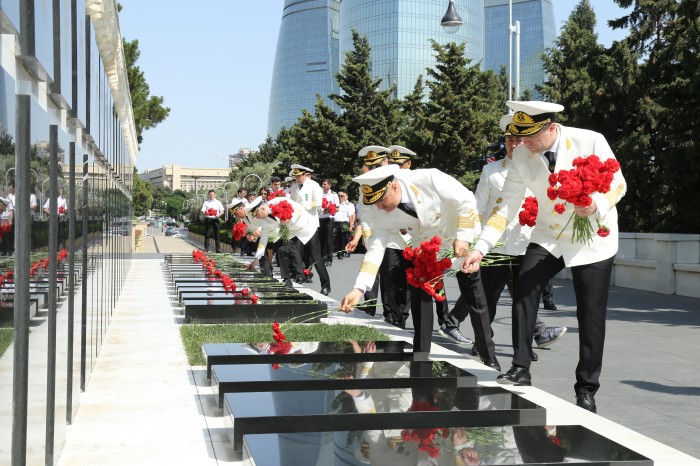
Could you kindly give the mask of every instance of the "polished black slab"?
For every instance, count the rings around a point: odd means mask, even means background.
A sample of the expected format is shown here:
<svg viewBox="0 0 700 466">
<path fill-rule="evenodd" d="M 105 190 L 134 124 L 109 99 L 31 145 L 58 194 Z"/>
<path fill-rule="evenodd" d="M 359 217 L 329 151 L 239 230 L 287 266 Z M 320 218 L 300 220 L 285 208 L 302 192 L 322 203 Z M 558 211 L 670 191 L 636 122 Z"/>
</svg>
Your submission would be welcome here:
<svg viewBox="0 0 700 466">
<path fill-rule="evenodd" d="M 270 392 L 226 393 L 224 405 L 224 414 L 234 451 L 241 451 L 243 436 L 247 434 L 313 432 L 321 426 L 326 430 L 419 429 L 454 427 L 484 427 L 514 425 L 543 425 L 546 421 L 545 409 L 511 392 L 499 387 L 445 388 L 401 388 L 366 390 L 318 390 Z"/>
<path fill-rule="evenodd" d="M 427 353 L 412 353 L 412 344 L 402 341 L 378 341 L 374 342 L 308 342 L 295 342 L 289 353 L 280 354 L 274 352 L 269 343 L 210 343 L 201 345 L 207 366 L 207 378 L 211 378 L 211 369 L 212 365 L 235 364 L 286 363 L 347 362 L 376 361 L 401 361 L 427 357 Z"/>
<path fill-rule="evenodd" d="M 254 305 L 250 296 L 233 299 L 184 299 L 184 317 L 187 322 L 194 321 L 205 323 L 264 323 L 281 322 L 315 313 L 305 318 L 305 322 L 312 323 L 318 322 L 327 314 L 315 311 L 323 311 L 327 309 L 327 305 L 323 302 L 311 299 L 308 295 L 303 295 L 306 300 L 300 299 L 274 299 L 262 298 Z"/>
<path fill-rule="evenodd" d="M 283 364 L 213 365 L 211 372 L 211 384 L 217 387 L 219 398 L 219 407 L 223 407 L 224 394 L 234 392 L 294 391 L 301 390 L 344 390 L 349 389 L 422 388 L 475 387 L 477 382 L 476 376 L 447 362 L 419 361 L 379 361 L 375 362 L 351 362 Z"/>
<path fill-rule="evenodd" d="M 419 450 L 417 442 L 400 440 L 402 429 L 380 430 L 325 431 L 304 433 L 262 434 L 244 435 L 243 463 L 252 466 L 305 466 L 309 465 L 344 466 L 372 464 L 376 466 L 421 465 L 478 465 L 482 464 L 537 465 L 653 466 L 653 461 L 636 452 L 582 426 L 574 425 L 555 426 L 519 426 L 464 428 L 450 428 L 447 432 L 447 438 L 440 438 L 435 444 L 435 457 L 431 458 L 426 449 Z"/>
<path fill-rule="evenodd" d="M 302 300 L 307 301 L 312 299 L 308 295 L 286 288 L 290 291 L 276 289 L 268 291 L 251 290 L 249 287 L 244 293 L 244 288 L 238 289 L 234 291 L 226 291 L 223 287 L 211 289 L 208 287 L 204 289 L 188 290 L 180 290 L 179 294 L 181 303 L 185 303 L 192 300 L 233 300 L 250 299 L 251 294 L 256 294 L 262 303 L 268 300 L 291 300 L 295 301 Z"/>
<path fill-rule="evenodd" d="M 249 286 L 245 284 L 237 285 L 237 289 L 233 292 L 227 292 L 221 283 L 213 283 L 213 282 L 205 286 L 200 285 L 194 286 L 186 286 L 176 287 L 177 296 L 180 301 L 183 297 L 195 295 L 199 293 L 229 293 L 229 297 L 232 294 L 239 295 L 244 294 L 242 290 L 247 288 L 249 292 L 257 293 L 281 293 L 288 296 L 299 294 L 299 289 L 280 286 L 258 285 L 251 285 Z"/>
</svg>

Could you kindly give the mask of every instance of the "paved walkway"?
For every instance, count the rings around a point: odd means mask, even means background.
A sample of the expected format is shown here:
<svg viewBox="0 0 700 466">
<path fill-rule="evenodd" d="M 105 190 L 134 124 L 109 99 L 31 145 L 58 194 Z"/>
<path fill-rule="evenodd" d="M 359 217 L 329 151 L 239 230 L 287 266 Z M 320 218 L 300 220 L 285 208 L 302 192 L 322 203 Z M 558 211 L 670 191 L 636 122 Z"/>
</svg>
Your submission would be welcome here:
<svg viewBox="0 0 700 466">
<path fill-rule="evenodd" d="M 240 457 L 232 453 L 220 411 L 214 405 L 214 396 L 203 376 L 203 367 L 189 367 L 179 338 L 178 323 L 162 274 L 162 253 L 190 253 L 193 247 L 184 240 L 157 235 L 145 237 L 140 254 L 136 254 L 101 350 L 73 424 L 67 428 L 66 440 L 58 466 L 186 464 L 193 465 L 240 465 Z M 612 290 L 602 387 L 597 398 L 600 417 L 573 406 L 573 371 L 577 357 L 576 327 L 571 286 L 566 280 L 557 281 L 554 294 L 559 310 L 541 314 L 547 325 L 567 325 L 570 333 L 548 350 L 539 350 L 540 360 L 532 368 L 535 387 L 515 387 L 518 392 L 548 408 L 548 424 L 584 424 L 654 459 L 657 466 L 699 465 L 700 439 L 700 400 L 697 329 L 700 324 L 700 300 L 616 288 Z M 497 373 L 471 359 L 456 354 L 472 349 L 453 344 L 436 334 L 432 354 L 474 371 L 485 385 L 494 385 Z M 503 298 L 494 328 L 498 353 L 505 370 L 509 366 L 510 344 L 509 301 Z M 340 300 L 360 267 L 360 257 L 351 257 L 330 267 L 334 298 Z M 410 339 L 409 333 L 386 327 L 397 338 Z M 448 282 L 448 296 L 453 300 L 457 297 L 456 284 Z M 357 322 L 365 316 L 357 312 L 348 317 L 333 317 Z M 462 329 L 467 336 L 472 333 L 465 322 Z M 318 292 L 318 282 L 309 287 Z"/>
</svg>

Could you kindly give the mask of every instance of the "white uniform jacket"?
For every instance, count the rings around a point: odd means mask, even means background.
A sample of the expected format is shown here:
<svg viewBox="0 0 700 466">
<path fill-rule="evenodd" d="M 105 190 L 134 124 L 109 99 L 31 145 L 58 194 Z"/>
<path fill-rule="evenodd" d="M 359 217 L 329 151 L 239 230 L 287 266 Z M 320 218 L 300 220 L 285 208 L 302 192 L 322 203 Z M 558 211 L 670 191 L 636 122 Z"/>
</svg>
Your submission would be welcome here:
<svg viewBox="0 0 700 466">
<path fill-rule="evenodd" d="M 473 241 L 477 214 L 474 194 L 452 177 L 436 169 L 420 169 L 418 170 L 400 170 L 395 177 L 402 182 L 402 190 L 407 188 L 407 194 L 416 211 L 417 219 L 396 208 L 389 212 L 378 210 L 375 205 L 362 207 L 363 229 L 367 250 L 354 287 L 366 290 L 371 288 L 382 260 L 387 243 L 391 233 L 405 228 L 411 236 L 412 247 L 418 247 L 420 243 L 436 236 L 441 238 L 445 249 L 451 248 L 455 239 L 465 241 L 469 243 Z"/>
<path fill-rule="evenodd" d="M 316 228 L 320 227 L 319 216 L 319 211 L 322 205 L 323 191 L 319 184 L 309 178 L 302 185 L 295 183 L 292 187 L 290 194 L 290 199 L 302 205 L 312 217 L 315 221 Z"/>
<path fill-rule="evenodd" d="M 626 183 L 621 171 L 615 172 L 609 193 L 594 193 L 592 197 L 597 205 L 597 211 L 588 218 L 594 231 L 590 244 L 572 241 L 573 229 L 573 220 L 569 222 L 575 206 L 567 203 L 567 209 L 562 215 L 555 212 L 554 205 L 563 202 L 560 198 L 552 202 L 547 196 L 549 170 L 544 158 L 538 153 L 532 153 L 522 144 L 514 150 L 512 162 L 501 194 L 504 200 L 497 211 L 490 216 L 483 229 L 476 246 L 483 254 L 489 248 L 480 241 L 485 241 L 490 246 L 494 245 L 504 232 L 508 224 L 519 212 L 528 188 L 538 200 L 538 214 L 530 241 L 543 247 L 556 257 L 563 257 L 566 267 L 589 264 L 607 259 L 615 255 L 618 248 L 618 230 L 616 205 L 626 192 Z M 602 134 L 587 130 L 567 127 L 557 124 L 560 135 L 555 172 L 572 169 L 574 158 L 596 154 L 602 161 L 615 156 Z M 598 222 L 610 229 L 610 234 L 604 238 L 595 234 L 598 229 Z"/>
<path fill-rule="evenodd" d="M 290 239 L 296 237 L 305 245 L 316 233 L 318 228 L 313 217 L 304 209 L 302 205 L 286 198 L 275 198 L 268 202 L 270 207 L 284 201 L 288 202 L 293 207 L 294 212 L 291 220 L 286 223 Z M 260 219 L 254 218 L 250 220 L 252 225 L 262 229 L 255 257 L 260 260 L 265 250 L 267 243 L 271 233 L 277 238 L 279 238 L 279 230 L 281 222 L 277 219 L 273 219 L 269 217 L 265 219 Z M 318 219 L 314 219 L 317 223 Z"/>
<path fill-rule="evenodd" d="M 511 162 L 511 158 L 505 158 L 488 164 L 483 167 L 481 176 L 475 192 L 479 223 L 483 224 L 489 216 L 498 210 L 503 201 L 501 193 Z M 531 227 L 520 225 L 518 217 L 516 215 L 509 223 L 500 241 L 505 241 L 505 245 L 491 250 L 491 252 L 514 256 L 523 255 L 530 241 Z M 532 196 L 531 192 L 527 189 L 525 196 Z"/>
</svg>

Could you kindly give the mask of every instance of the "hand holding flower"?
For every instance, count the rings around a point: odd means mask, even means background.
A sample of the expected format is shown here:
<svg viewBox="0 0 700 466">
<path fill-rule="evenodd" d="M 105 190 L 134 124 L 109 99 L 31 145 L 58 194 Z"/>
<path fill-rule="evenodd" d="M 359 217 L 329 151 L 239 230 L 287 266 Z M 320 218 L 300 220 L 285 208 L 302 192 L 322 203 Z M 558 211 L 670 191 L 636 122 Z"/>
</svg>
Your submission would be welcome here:
<svg viewBox="0 0 700 466">
<path fill-rule="evenodd" d="M 574 208 L 576 215 L 580 216 L 581 217 L 587 217 L 595 213 L 597 209 L 597 205 L 595 201 L 595 200 L 592 199 L 590 205 L 585 207 L 581 206 L 576 206 L 575 204 Z"/>
</svg>

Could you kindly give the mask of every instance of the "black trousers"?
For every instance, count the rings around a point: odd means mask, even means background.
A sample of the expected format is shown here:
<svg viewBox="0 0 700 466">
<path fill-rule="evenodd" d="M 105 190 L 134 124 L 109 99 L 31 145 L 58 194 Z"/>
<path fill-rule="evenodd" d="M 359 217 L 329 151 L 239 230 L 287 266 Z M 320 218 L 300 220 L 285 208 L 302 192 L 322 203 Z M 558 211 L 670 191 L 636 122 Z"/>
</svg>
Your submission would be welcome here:
<svg viewBox="0 0 700 466">
<path fill-rule="evenodd" d="M 281 244 L 278 247 L 277 252 L 281 278 L 285 279 L 303 277 L 303 267 L 299 251 L 298 241 L 297 238 L 293 238 L 285 243 L 278 242 Z"/>
<path fill-rule="evenodd" d="M 410 288 L 407 283 L 406 270 L 410 263 L 403 256 L 403 250 L 386 248 L 385 253 L 379 271 L 379 278 L 384 317 L 385 321 L 397 326 L 404 328 L 410 312 Z"/>
<path fill-rule="evenodd" d="M 282 244 L 281 240 L 277 240 L 276 242 L 266 244 L 266 249 L 263 254 L 259 262 L 262 272 L 267 275 L 272 276 L 272 265 L 268 257 L 268 251 L 272 251 L 273 255 L 277 254 L 279 248 Z"/>
<path fill-rule="evenodd" d="M 602 364 L 605 335 L 607 305 L 613 261 L 614 257 L 589 264 L 571 267 L 577 307 L 577 318 L 579 330 L 579 360 L 576 370 L 575 392 L 595 394 L 599 387 L 599 380 Z M 539 302 L 542 289 L 564 266 L 563 258 L 556 258 L 540 245 L 532 243 L 528 246 L 516 285 L 515 302 L 515 310 L 513 318 L 513 341 L 514 351 L 513 364 L 524 367 L 530 367 L 530 352 Z"/>
<path fill-rule="evenodd" d="M 333 217 L 327 218 L 320 218 L 319 237 L 321 249 L 321 256 L 324 261 L 332 262 L 333 258 L 331 254 L 334 250 L 334 229 L 335 223 Z"/>
<path fill-rule="evenodd" d="M 377 274 L 374 281 L 372 288 L 369 290 L 365 291 L 364 296 L 365 301 L 372 301 L 368 304 L 361 304 L 356 307 L 363 311 L 372 316 L 375 316 L 376 312 L 377 303 L 376 301 L 379 294 L 379 275 Z"/>
<path fill-rule="evenodd" d="M 349 231 L 343 231 L 343 227 L 349 228 L 349 224 L 346 220 L 346 222 L 335 222 L 335 228 L 337 231 L 338 237 L 337 246 L 339 251 L 343 250 L 349 241 L 349 237 L 350 233 Z"/>
<path fill-rule="evenodd" d="M 304 257 L 308 257 L 308 265 L 315 264 L 314 266 L 321 283 L 321 288 L 330 288 L 330 280 L 324 261 L 320 259 L 322 258 L 318 230 L 311 239 L 304 245 L 297 237 L 290 239 L 291 243 L 297 242 L 297 248 L 303 250 Z"/>
<path fill-rule="evenodd" d="M 492 339 L 492 332 L 483 289 L 478 271 L 470 274 L 459 272 L 456 276 L 461 295 L 465 298 L 466 306 L 466 311 L 470 317 L 474 332 L 477 348 L 482 357 L 495 358 L 495 346 Z M 411 305 L 414 328 L 414 351 L 430 351 L 433 328 L 433 298 L 422 290 L 414 287 L 411 291 Z"/>
<path fill-rule="evenodd" d="M 213 233 L 213 238 L 215 242 L 215 249 L 217 253 L 221 252 L 220 240 L 219 231 L 220 227 L 220 223 L 218 218 L 210 219 L 212 218 L 205 218 L 205 227 L 204 250 L 207 251 L 209 250 L 210 235 Z"/>
</svg>

